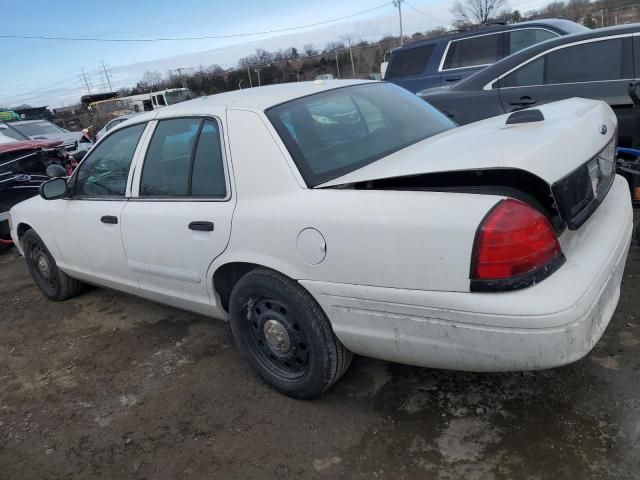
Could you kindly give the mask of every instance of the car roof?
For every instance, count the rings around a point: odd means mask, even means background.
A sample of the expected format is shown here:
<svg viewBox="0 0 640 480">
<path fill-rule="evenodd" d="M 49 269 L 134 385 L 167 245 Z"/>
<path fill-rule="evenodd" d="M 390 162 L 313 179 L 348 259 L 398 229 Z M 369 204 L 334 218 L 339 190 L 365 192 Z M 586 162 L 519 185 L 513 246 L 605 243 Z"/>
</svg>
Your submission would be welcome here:
<svg viewBox="0 0 640 480">
<path fill-rule="evenodd" d="M 586 27 L 570 20 L 553 18 L 549 19 L 533 20 L 524 22 L 509 24 L 489 24 L 477 26 L 463 31 L 453 32 L 409 43 L 401 47 L 392 50 L 394 53 L 402 50 L 429 45 L 435 43 L 460 39 L 497 32 L 513 30 L 532 27 L 550 27 L 556 30 L 564 31 L 569 34 L 573 33 L 591 31 Z"/>
<path fill-rule="evenodd" d="M 379 82 L 371 80 L 355 80 L 320 80 L 300 82 L 293 82 L 238 90 L 202 97 L 161 108 L 161 109 L 143 113 L 136 115 L 136 122 L 149 120 L 154 118 L 158 115 L 164 116 L 169 115 L 191 115 L 195 110 L 200 111 L 209 107 L 233 107 L 264 111 L 269 108 L 298 98 L 346 86 Z"/>
<path fill-rule="evenodd" d="M 32 120 L 22 120 L 7 122 L 6 123 L 10 125 L 17 125 L 28 124 L 37 123 L 45 121 L 46 122 L 51 123 L 49 120 L 45 119 L 34 119 Z"/>
<path fill-rule="evenodd" d="M 582 33 L 578 33 L 562 36 L 535 44 L 511 55 L 478 72 L 450 88 L 452 91 L 461 90 L 474 90 L 492 80 L 508 70 L 520 64 L 528 59 L 554 47 L 590 39 L 617 35 L 621 35 L 640 32 L 640 23 L 631 24 L 608 27 L 592 30 Z"/>
</svg>

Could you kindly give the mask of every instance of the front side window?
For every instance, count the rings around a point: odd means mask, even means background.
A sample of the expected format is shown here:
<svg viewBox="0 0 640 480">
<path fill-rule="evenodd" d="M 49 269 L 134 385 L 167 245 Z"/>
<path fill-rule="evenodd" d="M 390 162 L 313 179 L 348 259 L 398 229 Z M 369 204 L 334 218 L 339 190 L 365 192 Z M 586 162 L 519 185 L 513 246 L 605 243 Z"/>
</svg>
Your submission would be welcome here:
<svg viewBox="0 0 640 480">
<path fill-rule="evenodd" d="M 530 46 L 552 38 L 555 38 L 559 35 L 550 31 L 537 28 L 530 28 L 528 29 L 516 30 L 508 32 L 509 38 L 509 45 L 507 54 L 512 54 Z"/>
<path fill-rule="evenodd" d="M 405 50 L 401 50 L 393 54 L 388 70 L 386 73 L 386 78 L 394 78 L 423 73 L 427 63 L 429 61 L 435 45 L 428 45 L 423 47 L 411 48 Z"/>
<path fill-rule="evenodd" d="M 625 79 L 632 74 L 626 70 L 632 69 L 625 60 L 626 50 L 623 43 L 625 39 L 620 38 L 575 45 L 553 51 L 523 66 L 500 80 L 500 87 L 528 86 L 587 82 Z"/>
<path fill-rule="evenodd" d="M 140 190 L 140 197 L 205 197 L 222 198 L 226 196 L 226 186 L 220 132 L 217 122 L 208 119 L 194 118 L 179 118 L 159 121 L 147 151 L 141 177 Z"/>
<path fill-rule="evenodd" d="M 444 70 L 458 68 L 462 68 L 492 64 L 500 58 L 500 41 L 503 34 L 499 33 L 496 34 L 490 34 L 459 40 L 452 41 L 449 46 L 443 67 Z"/>
<path fill-rule="evenodd" d="M 162 106 L 166 106 L 166 103 L 164 99 L 163 95 L 157 95 L 153 98 L 155 98 L 157 105 Z"/>
<path fill-rule="evenodd" d="M 125 128 L 111 134 L 95 147 L 84 160 L 78 169 L 75 178 L 75 184 L 74 197 L 124 197 L 131 162 L 137 145 L 146 125 L 144 123 Z"/>
<path fill-rule="evenodd" d="M 456 126 L 452 121 L 415 95 L 390 83 L 373 83 L 335 89 L 293 100 L 267 110 L 267 115 L 279 134 L 298 167 L 308 186 L 312 187 L 346 174 L 415 143 Z"/>
</svg>

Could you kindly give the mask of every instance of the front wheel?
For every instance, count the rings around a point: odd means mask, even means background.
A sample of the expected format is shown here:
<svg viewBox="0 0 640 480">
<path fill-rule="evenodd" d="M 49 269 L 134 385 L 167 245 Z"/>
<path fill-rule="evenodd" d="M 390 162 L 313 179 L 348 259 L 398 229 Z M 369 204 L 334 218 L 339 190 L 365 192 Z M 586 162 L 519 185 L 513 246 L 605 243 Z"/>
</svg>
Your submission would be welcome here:
<svg viewBox="0 0 640 480">
<path fill-rule="evenodd" d="M 50 299 L 57 301 L 61 301 L 76 295 L 83 289 L 84 285 L 79 281 L 69 276 L 58 268 L 53 257 L 41 239 L 34 230 L 28 230 L 25 234 L 22 241 L 26 262 L 29 270 L 36 284 L 44 294 Z"/>
<path fill-rule="evenodd" d="M 351 363 L 352 353 L 345 348 L 332 331 L 328 318 L 310 294 L 296 282 L 281 274 L 271 270 L 260 268 L 250 272 L 241 278 L 233 289 L 230 300 L 230 321 L 232 332 L 241 351 L 260 376 L 280 392 L 296 398 L 310 398 L 320 395 L 341 377 Z"/>
</svg>

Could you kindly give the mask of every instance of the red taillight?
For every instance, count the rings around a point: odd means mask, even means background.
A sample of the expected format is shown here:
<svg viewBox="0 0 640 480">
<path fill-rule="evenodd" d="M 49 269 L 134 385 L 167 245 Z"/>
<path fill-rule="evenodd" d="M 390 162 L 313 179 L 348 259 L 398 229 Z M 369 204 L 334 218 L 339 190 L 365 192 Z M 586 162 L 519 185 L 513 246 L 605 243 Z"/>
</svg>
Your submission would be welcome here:
<svg viewBox="0 0 640 480">
<path fill-rule="evenodd" d="M 559 265 L 564 257 L 554 231 L 548 219 L 538 211 L 518 200 L 508 199 L 501 201 L 487 216 L 477 231 L 472 268 L 472 280 L 488 281 L 513 279 L 545 269 L 549 275 L 556 268 L 550 269 L 550 265 Z M 512 285 L 512 288 L 518 288 L 526 285 Z M 488 289 L 502 289 L 492 283 L 495 288 Z M 485 288 L 476 288 L 477 291 Z"/>
</svg>

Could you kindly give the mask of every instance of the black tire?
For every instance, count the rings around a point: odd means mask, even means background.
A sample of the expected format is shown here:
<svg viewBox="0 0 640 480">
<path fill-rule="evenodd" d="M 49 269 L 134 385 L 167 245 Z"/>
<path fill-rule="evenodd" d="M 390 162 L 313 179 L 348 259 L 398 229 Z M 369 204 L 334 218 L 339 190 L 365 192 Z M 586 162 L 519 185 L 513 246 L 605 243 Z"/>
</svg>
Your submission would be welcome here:
<svg viewBox="0 0 640 480">
<path fill-rule="evenodd" d="M 48 299 L 59 301 L 65 300 L 74 296 L 81 292 L 85 288 L 83 283 L 69 276 L 58 268 L 54 259 L 46 247 L 44 243 L 34 230 L 28 230 L 23 237 L 22 244 L 25 257 L 28 268 L 36 284 Z"/>
<path fill-rule="evenodd" d="M 308 399 L 320 395 L 338 380 L 347 370 L 353 357 L 352 353 L 344 347 L 335 335 L 325 314 L 312 296 L 298 283 L 279 273 L 265 268 L 259 268 L 248 273 L 237 282 L 231 294 L 229 308 L 231 329 L 239 349 L 259 375 L 281 393 L 295 398 Z"/>
</svg>

